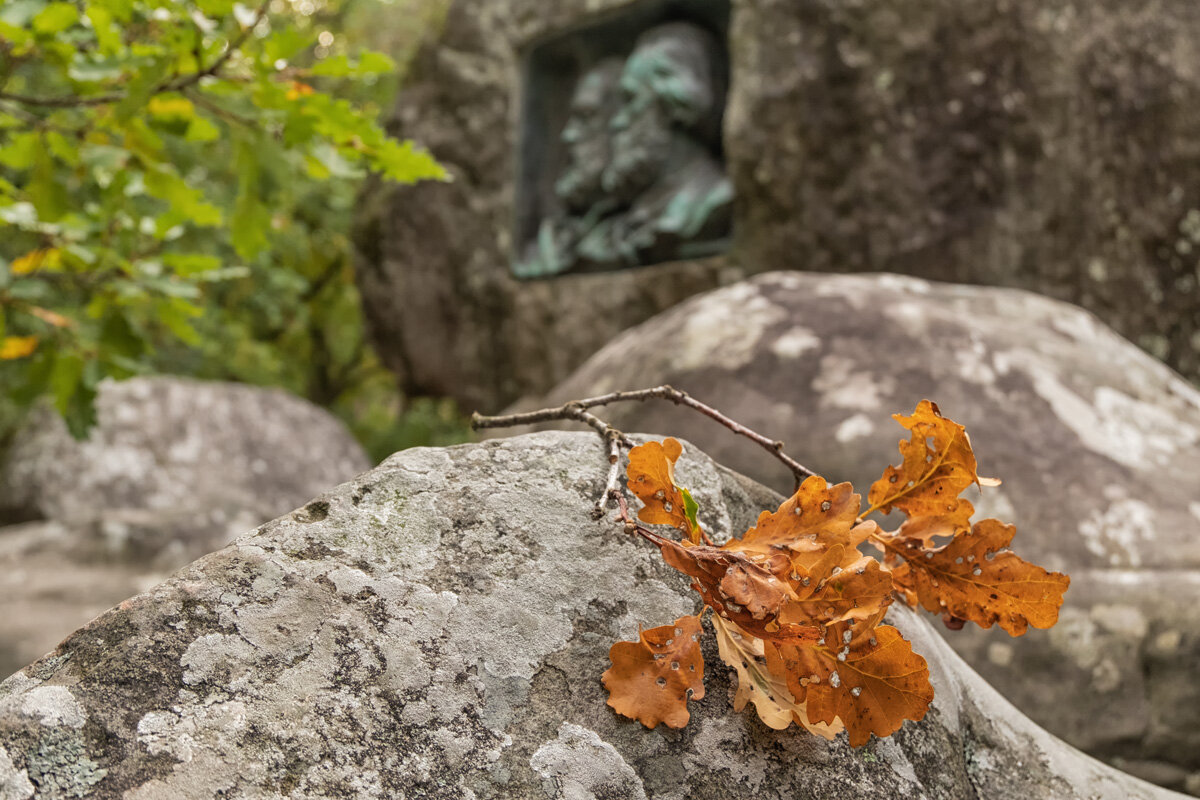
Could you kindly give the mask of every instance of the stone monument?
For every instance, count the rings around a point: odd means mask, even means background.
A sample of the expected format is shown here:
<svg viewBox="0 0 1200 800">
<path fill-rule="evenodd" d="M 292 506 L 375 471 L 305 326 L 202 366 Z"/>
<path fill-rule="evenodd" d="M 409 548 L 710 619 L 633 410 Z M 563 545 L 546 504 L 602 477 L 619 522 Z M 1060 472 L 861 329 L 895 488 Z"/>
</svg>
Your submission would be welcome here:
<svg viewBox="0 0 1200 800">
<path fill-rule="evenodd" d="M 716 155 L 723 98 L 723 51 L 714 36 L 700 25 L 674 21 L 654 27 L 639 37 L 625 63 L 609 57 L 587 71 L 578 82 L 561 137 L 568 161 L 554 185 L 559 211 L 542 219 L 536 235 L 513 268 L 519 277 L 549 276 L 571 271 L 622 268 L 715 254 L 727 246 L 733 190 Z"/>
<path fill-rule="evenodd" d="M 389 127 L 426 145 L 453 175 L 453 183 L 367 189 L 358 219 L 359 279 L 375 343 L 408 392 L 453 395 L 468 409 L 490 410 L 549 389 L 615 334 L 696 293 L 769 270 L 888 271 L 932 279 L 1030 289 L 1092 310 L 1115 330 L 1194 380 L 1200 376 L 1200 72 L 1195 69 L 1200 19 L 1191 0 L 1167 0 L 1149 15 L 1120 0 L 1049 6 L 1037 0 L 934 0 L 899 8 L 887 1 L 772 3 L 741 0 L 455 0 L 414 61 Z"/>
</svg>

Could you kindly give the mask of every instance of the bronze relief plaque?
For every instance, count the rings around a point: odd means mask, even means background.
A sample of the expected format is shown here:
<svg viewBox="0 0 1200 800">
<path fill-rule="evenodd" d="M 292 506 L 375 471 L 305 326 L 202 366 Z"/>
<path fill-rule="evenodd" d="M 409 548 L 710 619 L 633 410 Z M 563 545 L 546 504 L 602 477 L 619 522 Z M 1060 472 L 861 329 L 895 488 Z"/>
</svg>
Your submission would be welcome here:
<svg viewBox="0 0 1200 800">
<path fill-rule="evenodd" d="M 721 132 L 728 78 L 726 40 L 729 10 L 725 1 L 646 2 L 531 47 L 525 58 L 518 175 L 514 275 L 524 278 L 542 278 L 571 273 L 617 270 L 718 254 L 728 246 L 733 191 L 724 169 Z"/>
</svg>

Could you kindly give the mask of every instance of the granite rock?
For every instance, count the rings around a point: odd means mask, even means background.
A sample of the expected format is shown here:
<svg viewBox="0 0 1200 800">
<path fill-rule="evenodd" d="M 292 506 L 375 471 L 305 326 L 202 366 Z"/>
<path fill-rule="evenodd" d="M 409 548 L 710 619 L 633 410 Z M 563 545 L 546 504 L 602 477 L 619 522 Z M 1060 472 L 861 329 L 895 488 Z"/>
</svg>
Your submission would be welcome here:
<svg viewBox="0 0 1200 800">
<path fill-rule="evenodd" d="M 224 544 L 235 534 L 286 511 L 370 466 L 367 456 L 340 421 L 310 403 L 280 390 L 172 377 L 155 377 L 103 383 L 97 399 L 98 423 L 84 442 L 72 439 L 61 419 L 48 406 L 37 409 L 15 438 L 0 467 L 0 521 L 52 520 L 75 526 L 94 526 L 110 554 L 126 551 L 130 558 L 151 559 L 166 547 L 182 551 L 171 558 L 179 564 Z"/>
<path fill-rule="evenodd" d="M 322 409 L 283 392 L 240 385 L 162 377 L 103 384 L 98 399 L 98 423 L 85 442 L 74 440 L 51 408 L 38 408 L 17 435 L 0 468 L 0 524 L 0 536 L 0 676 L 5 676 L 52 648 L 63 637 L 114 603 L 157 583 L 175 569 L 228 543 L 234 536 L 289 510 L 371 466 L 367 456 L 341 423 Z"/>
<path fill-rule="evenodd" d="M 202 558 L 160 585 L 117 606 L 68 638 L 56 651 L 0 684 L 0 785 L 7 797 L 184 798 L 238 797 L 539 798 L 895 797 L 1166 798 L 1171 794 L 1085 757 L 1031 723 L 972 672 L 915 614 L 899 609 L 892 618 L 929 662 L 937 699 L 924 720 L 859 750 L 792 731 L 779 734 L 729 707 L 730 681 L 708 643 L 707 694 L 684 731 L 648 730 L 612 714 L 599 681 L 611 641 L 694 608 L 685 579 L 611 521 L 594 522 L 589 513 L 607 469 L 595 435 L 552 432 L 445 449 L 413 449 L 394 455 L 380 466 Z M 690 446 L 678 474 L 694 491 L 715 536 L 742 530 L 759 508 L 780 498 L 721 468 Z"/>
<path fill-rule="evenodd" d="M 896 443 L 908 435 L 888 415 L 911 412 L 922 398 L 935 400 L 947 416 L 967 426 L 979 460 L 980 474 L 999 477 L 1004 485 L 969 495 L 980 513 L 1017 524 L 1016 551 L 1048 568 L 1068 572 L 1073 579 L 1059 627 L 1011 640 L 1001 632 L 970 629 L 948 636 L 959 653 L 1035 721 L 1087 751 L 1182 786 L 1200 770 L 1200 689 L 1188 677 L 1200 662 L 1200 391 L 1080 308 L 1022 291 L 941 284 L 892 275 L 842 276 L 774 272 L 694 299 L 618 337 L 537 405 L 549 405 L 619 389 L 671 383 L 761 433 L 786 442 L 788 452 L 831 480 L 849 480 L 864 491 L 898 455 Z M 760 449 L 704 418 L 663 403 L 615 405 L 604 416 L 623 430 L 667 430 L 696 442 L 721 462 L 788 492 L 791 476 Z"/>
</svg>

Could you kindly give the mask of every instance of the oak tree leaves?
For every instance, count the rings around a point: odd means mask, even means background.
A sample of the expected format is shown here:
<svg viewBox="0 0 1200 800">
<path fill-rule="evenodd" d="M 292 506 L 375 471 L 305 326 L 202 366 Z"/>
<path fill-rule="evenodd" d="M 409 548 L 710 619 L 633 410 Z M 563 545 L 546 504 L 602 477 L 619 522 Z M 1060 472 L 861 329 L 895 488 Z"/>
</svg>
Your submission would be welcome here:
<svg viewBox="0 0 1200 800">
<path fill-rule="evenodd" d="M 869 636 L 855 635 L 846 623 L 828 628 L 824 645 L 817 647 L 786 646 L 777 648 L 778 670 L 788 675 L 788 687 L 794 697 L 803 698 L 809 721 L 813 723 L 842 723 L 847 730 L 851 747 L 868 743 L 871 734 L 886 736 L 898 730 L 906 719 L 921 720 L 934 696 L 925 659 L 914 653 L 895 627 L 882 625 L 872 628 Z"/>
<path fill-rule="evenodd" d="M 688 491 L 676 485 L 674 478 L 674 465 L 683 450 L 681 444 L 672 437 L 660 442 L 650 442 L 630 450 L 627 469 L 628 487 L 644 505 L 639 514 L 639 519 L 650 524 L 665 524 L 681 529 L 694 544 L 700 542 L 699 529 L 696 517 L 697 505 Z"/>
<path fill-rule="evenodd" d="M 953 528 L 966 527 L 974 509 L 970 502 L 957 496 L 967 487 L 980 482 L 976 472 L 976 460 L 964 427 L 942 416 L 935 403 L 925 400 L 917 406 L 913 416 L 893 415 L 901 425 L 912 432 L 911 440 L 900 442 L 899 447 L 903 460 L 900 466 L 888 466 L 882 477 L 871 486 L 867 499 L 872 508 L 888 513 L 894 508 L 901 510 L 911 519 L 932 518 L 941 520 Z"/>
<path fill-rule="evenodd" d="M 602 675 L 602 682 L 610 693 L 608 704 L 624 716 L 636 719 L 652 729 L 662 722 L 675 729 L 685 726 L 690 716 L 686 705 L 689 697 L 699 700 L 704 696 L 703 677 L 703 662 L 699 642 L 702 630 L 699 616 L 688 616 L 677 619 L 673 624 L 641 631 L 638 642 L 617 642 L 610 650 L 611 668 Z"/>
<path fill-rule="evenodd" d="M 974 453 L 963 426 L 943 417 L 935 404 L 922 400 L 912 416 L 895 415 L 912 437 L 900 443 L 902 464 L 889 467 L 871 487 L 866 511 L 849 483 L 830 485 L 820 476 L 809 477 L 774 513 L 764 511 L 746 534 L 715 547 L 701 531 L 692 494 L 675 482 L 674 467 L 683 450 L 674 438 L 637 446 L 629 452 L 628 487 L 642 501 L 641 522 L 678 528 L 684 538 L 678 541 L 628 521 L 626 527 L 659 547 L 665 562 L 690 577 L 706 608 L 698 615 L 640 633 L 639 642 L 617 642 L 610 651 L 612 666 L 603 676 L 610 707 L 649 726 L 683 727 L 690 718 L 686 701 L 703 697 L 703 662 L 699 643 L 704 613 L 710 608 L 720 656 L 737 674 L 735 711 L 751 703 L 762 722 L 779 731 L 794 723 L 829 739 L 844 728 L 853 747 L 897 731 L 905 720 L 922 720 L 933 697 L 927 664 L 894 627 L 881 624 L 889 605 L 897 596 L 957 623 L 965 620 L 1020 636 L 1030 624 L 1041 629 L 1055 624 L 1069 578 L 1025 562 L 1007 549 L 1016 529 L 991 518 L 971 525 L 974 507 L 959 494 L 971 485 L 994 485 L 978 477 Z M 892 533 L 862 518 L 871 512 L 900 510 L 907 519 Z M 858 551 L 867 541 L 885 553 L 882 563 Z"/>
<path fill-rule="evenodd" d="M 886 553 L 885 563 L 891 563 L 893 583 L 911 606 L 945 614 L 948 621 L 966 620 L 987 628 L 998 623 L 1009 635 L 1021 636 L 1029 625 L 1045 629 L 1055 624 L 1069 580 L 1065 574 L 1049 572 L 1007 551 L 1016 529 L 992 518 L 971 525 L 972 504 L 956 495 L 973 483 L 995 484 L 993 480 L 977 478 L 975 457 L 963 426 L 942 417 L 936 404 L 923 400 L 911 417 L 895 416 L 913 435 L 898 445 L 904 458 L 901 467 L 889 466 L 869 491 L 870 511 L 900 509 L 908 518 L 897 531 L 873 539 Z M 953 537 L 943 546 L 938 546 L 937 537 Z"/>
<path fill-rule="evenodd" d="M 975 524 L 970 532 L 959 535 L 943 548 L 929 550 L 912 542 L 907 543 L 904 552 L 909 554 L 908 560 L 893 570 L 892 577 L 896 584 L 909 590 L 926 610 L 973 622 L 987 629 L 995 623 L 1012 636 L 1021 636 L 1030 624 L 1037 628 L 1048 628 L 1055 624 L 1069 578 L 1061 573 L 1051 573 L 1036 565 L 1024 561 L 1006 548 L 1013 538 L 1015 527 L 991 518 Z"/>
</svg>

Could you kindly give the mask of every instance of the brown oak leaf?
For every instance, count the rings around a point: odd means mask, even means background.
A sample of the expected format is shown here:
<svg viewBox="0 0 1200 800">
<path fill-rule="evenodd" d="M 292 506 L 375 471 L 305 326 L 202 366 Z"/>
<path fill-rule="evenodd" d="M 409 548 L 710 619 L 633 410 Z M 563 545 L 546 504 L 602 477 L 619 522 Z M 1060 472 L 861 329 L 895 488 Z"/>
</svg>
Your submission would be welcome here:
<svg viewBox="0 0 1200 800">
<path fill-rule="evenodd" d="M 897 731 L 906 719 L 917 721 L 923 718 L 934 696 L 927 664 L 894 627 L 882 625 L 860 632 L 853 630 L 850 623 L 840 623 L 828 629 L 824 643 L 815 646 L 789 643 L 767 642 L 767 666 L 773 674 L 786 676 L 788 688 L 794 698 L 803 698 L 810 723 L 842 722 L 847 730 L 850 745 L 856 747 L 868 743 L 871 734 L 882 737 Z"/>
<path fill-rule="evenodd" d="M 776 730 L 786 729 L 793 721 L 825 739 L 832 739 L 842 728 L 841 722 L 811 724 L 803 703 L 795 702 L 784 679 L 771 673 L 765 664 L 764 641 L 740 629 L 733 623 L 714 616 L 713 623 L 717 636 L 719 654 L 723 661 L 737 672 L 737 685 L 733 709 L 740 712 L 748 703 L 752 703 L 759 718 L 769 727 Z"/>
<path fill-rule="evenodd" d="M 846 551 L 842 545 L 834 545 L 823 559 L 809 569 L 796 565 L 790 581 L 795 596 L 780 610 L 779 619 L 781 623 L 825 626 L 848 620 L 864 620 L 876 615 L 892 602 L 892 576 L 874 559 L 859 554 L 857 550 Z"/>
<path fill-rule="evenodd" d="M 703 601 L 717 613 L 757 636 L 765 638 L 797 638 L 812 640 L 819 638 L 819 630 L 794 624 L 781 624 L 778 618 L 781 610 L 793 595 L 787 581 L 779 575 L 788 569 L 786 556 L 780 554 L 767 558 L 755 558 L 742 553 L 704 545 L 688 546 L 666 539 L 657 541 L 665 562 L 694 579 L 693 588 L 700 593 Z"/>
<path fill-rule="evenodd" d="M 1070 579 L 1065 574 L 1051 572 L 1023 560 L 1006 548 L 1015 534 L 1015 526 L 987 518 L 974 525 L 970 532 L 962 532 L 947 545 L 937 550 L 929 550 L 910 540 L 902 545 L 906 562 L 892 571 L 893 582 L 904 589 L 912 604 L 912 595 L 927 610 L 974 622 L 987 629 L 995 623 L 1012 636 L 1021 636 L 1030 624 L 1037 628 L 1047 628 L 1055 625 Z"/>
<path fill-rule="evenodd" d="M 839 544 L 852 549 L 866 537 L 864 532 L 860 538 L 855 525 L 862 500 L 846 482 L 831 486 L 821 476 L 811 476 L 805 480 L 795 494 L 789 498 L 774 512 L 762 511 L 755 525 L 742 538 L 728 541 L 723 548 L 750 554 L 771 555 L 780 552 L 790 552 L 797 555 L 804 554 L 799 563 L 811 563 L 820 557 L 828 547 Z"/>
<path fill-rule="evenodd" d="M 967 528 L 974 509 L 970 502 L 957 496 L 968 486 L 981 483 L 969 438 L 962 426 L 942 416 L 937 404 L 922 399 L 912 416 L 894 415 L 895 419 L 905 428 L 911 431 L 910 441 L 900 440 L 899 447 L 903 460 L 900 466 L 888 466 L 880 479 L 871 486 L 868 495 L 869 511 L 880 510 L 886 513 L 897 507 L 911 518 L 925 517 L 941 520 L 941 525 L 953 531 Z M 990 485 L 996 483 L 990 479 L 981 479 Z"/>
<path fill-rule="evenodd" d="M 670 525 L 679 529 L 694 542 L 700 542 L 700 530 L 695 520 L 695 505 L 687 491 L 675 484 L 674 465 L 682 452 L 682 444 L 672 437 L 660 442 L 651 441 L 632 448 L 628 454 L 627 477 L 627 486 L 644 504 L 638 516 L 645 523 Z"/>
<path fill-rule="evenodd" d="M 618 641 L 610 649 L 611 668 L 602 675 L 603 684 L 609 692 L 608 704 L 619 714 L 638 721 L 652 730 L 661 722 L 672 728 L 683 728 L 691 718 L 686 704 L 689 698 L 699 700 L 704 696 L 703 675 L 704 665 L 699 642 L 702 632 L 699 615 L 678 618 L 673 624 L 640 631 L 638 642 Z"/>
</svg>

